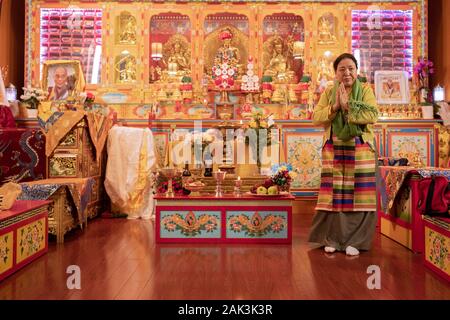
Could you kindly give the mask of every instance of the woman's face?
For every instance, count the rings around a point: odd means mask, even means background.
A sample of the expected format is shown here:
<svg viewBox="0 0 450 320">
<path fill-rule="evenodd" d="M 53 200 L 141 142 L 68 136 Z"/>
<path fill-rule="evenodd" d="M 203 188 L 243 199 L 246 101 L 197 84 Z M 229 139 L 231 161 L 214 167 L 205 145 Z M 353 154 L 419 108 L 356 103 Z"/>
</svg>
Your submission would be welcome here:
<svg viewBox="0 0 450 320">
<path fill-rule="evenodd" d="M 357 77 L 357 69 L 355 63 L 350 59 L 346 58 L 341 61 L 340 62 L 337 67 L 336 73 L 336 77 L 337 79 L 340 83 L 344 83 L 345 87 L 351 87 L 355 81 Z"/>
</svg>

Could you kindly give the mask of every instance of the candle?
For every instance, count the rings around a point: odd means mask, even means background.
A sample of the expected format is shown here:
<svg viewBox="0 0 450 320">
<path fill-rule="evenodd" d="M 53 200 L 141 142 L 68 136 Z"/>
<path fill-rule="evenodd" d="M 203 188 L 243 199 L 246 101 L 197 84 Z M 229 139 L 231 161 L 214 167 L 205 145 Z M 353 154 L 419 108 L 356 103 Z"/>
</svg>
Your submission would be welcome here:
<svg viewBox="0 0 450 320">
<path fill-rule="evenodd" d="M 240 119 L 240 125 L 244 124 L 243 123 L 242 119 L 241 121 Z"/>
<path fill-rule="evenodd" d="M 240 176 L 238 176 L 238 180 L 241 180 Z"/>
<path fill-rule="evenodd" d="M 155 60 L 160 60 L 162 57 L 162 43 L 152 43 L 152 47 L 151 45 L 152 50 L 151 57 Z"/>
<path fill-rule="evenodd" d="M 240 188 L 242 184 L 242 182 L 240 176 L 238 176 L 237 180 L 235 182 L 235 186 L 238 188 Z"/>
</svg>

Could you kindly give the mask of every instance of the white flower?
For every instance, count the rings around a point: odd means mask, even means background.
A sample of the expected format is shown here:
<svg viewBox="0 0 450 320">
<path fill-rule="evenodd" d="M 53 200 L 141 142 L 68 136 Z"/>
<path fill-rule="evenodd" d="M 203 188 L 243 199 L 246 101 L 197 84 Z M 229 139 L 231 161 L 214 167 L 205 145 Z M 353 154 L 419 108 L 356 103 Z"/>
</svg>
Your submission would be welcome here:
<svg viewBox="0 0 450 320">
<path fill-rule="evenodd" d="M 248 70 L 247 73 L 248 76 L 251 77 L 255 74 L 254 73 L 253 70 Z"/>
<path fill-rule="evenodd" d="M 247 66 L 248 71 L 249 70 L 253 70 L 254 66 L 253 63 L 249 63 Z"/>
<path fill-rule="evenodd" d="M 228 74 L 229 76 L 233 76 L 234 74 L 235 73 L 233 69 L 228 69 Z"/>
<path fill-rule="evenodd" d="M 247 75 L 243 75 L 242 78 L 242 82 L 247 82 L 249 80 Z"/>
<path fill-rule="evenodd" d="M 229 68 L 228 64 L 227 63 L 223 63 L 221 67 L 221 69 L 226 70 Z"/>
<path fill-rule="evenodd" d="M 215 73 L 217 75 L 215 76 L 220 76 L 222 73 L 220 69 L 216 69 Z"/>
</svg>

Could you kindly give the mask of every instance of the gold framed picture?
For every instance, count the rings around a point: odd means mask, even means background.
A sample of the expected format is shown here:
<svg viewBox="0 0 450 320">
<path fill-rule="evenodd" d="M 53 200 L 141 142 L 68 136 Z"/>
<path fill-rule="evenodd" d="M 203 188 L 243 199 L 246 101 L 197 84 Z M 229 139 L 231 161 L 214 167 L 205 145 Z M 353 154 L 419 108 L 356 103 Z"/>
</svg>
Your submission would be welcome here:
<svg viewBox="0 0 450 320">
<path fill-rule="evenodd" d="M 375 71 L 375 92 L 378 104 L 406 104 L 410 102 L 409 92 L 408 73 L 405 71 Z"/>
<path fill-rule="evenodd" d="M 76 96 L 84 90 L 85 84 L 84 76 L 82 71 L 80 62 L 76 60 L 48 60 L 43 64 L 42 75 L 42 79 L 41 84 L 44 91 L 48 92 L 48 100 L 54 101 L 57 100 L 67 100 Z"/>
</svg>

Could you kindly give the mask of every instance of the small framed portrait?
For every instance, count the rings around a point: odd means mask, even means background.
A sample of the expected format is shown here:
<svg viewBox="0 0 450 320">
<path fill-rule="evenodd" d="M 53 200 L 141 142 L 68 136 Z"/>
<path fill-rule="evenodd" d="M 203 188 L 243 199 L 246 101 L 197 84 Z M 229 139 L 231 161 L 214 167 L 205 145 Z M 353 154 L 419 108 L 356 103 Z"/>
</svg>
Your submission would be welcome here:
<svg viewBox="0 0 450 320">
<path fill-rule="evenodd" d="M 410 99 L 409 92 L 408 73 L 405 71 L 375 71 L 375 92 L 378 104 L 405 104 L 409 103 Z"/>
<path fill-rule="evenodd" d="M 85 85 L 84 78 L 80 63 L 79 61 L 71 60 L 49 60 L 44 62 L 42 72 L 42 89 L 48 92 L 48 100 L 54 101 L 65 100 L 76 97 L 79 93 L 83 91 Z"/>
</svg>

